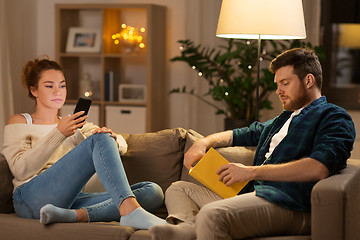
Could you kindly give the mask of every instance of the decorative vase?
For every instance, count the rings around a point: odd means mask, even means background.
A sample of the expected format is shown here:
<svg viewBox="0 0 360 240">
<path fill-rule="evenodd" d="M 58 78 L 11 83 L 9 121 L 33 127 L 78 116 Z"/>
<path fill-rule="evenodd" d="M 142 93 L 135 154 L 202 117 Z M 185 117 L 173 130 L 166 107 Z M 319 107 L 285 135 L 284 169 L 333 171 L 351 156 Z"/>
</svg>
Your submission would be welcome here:
<svg viewBox="0 0 360 240">
<path fill-rule="evenodd" d="M 238 119 L 229 118 L 225 118 L 224 122 L 224 126 L 225 130 L 232 130 L 238 128 L 247 127 L 254 122 L 250 120 L 249 121 Z"/>
</svg>

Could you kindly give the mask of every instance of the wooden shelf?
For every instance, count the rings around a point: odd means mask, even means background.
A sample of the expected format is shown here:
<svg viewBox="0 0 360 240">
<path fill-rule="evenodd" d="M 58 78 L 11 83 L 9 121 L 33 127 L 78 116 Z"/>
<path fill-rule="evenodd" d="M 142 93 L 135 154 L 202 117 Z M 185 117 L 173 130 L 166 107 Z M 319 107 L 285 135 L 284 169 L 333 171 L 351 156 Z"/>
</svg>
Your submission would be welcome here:
<svg viewBox="0 0 360 240">
<path fill-rule="evenodd" d="M 166 107 L 165 71 L 166 61 L 165 45 L 166 33 L 166 7 L 150 4 L 56 4 L 56 60 L 64 67 L 68 93 L 67 104 L 75 104 L 80 95 L 81 81 L 86 74 L 90 74 L 93 85 L 93 103 L 100 106 L 99 125 L 105 125 L 109 122 L 115 122 L 114 119 L 106 119 L 106 106 L 133 107 L 142 107 L 146 109 L 145 120 L 145 126 L 146 132 L 161 130 L 167 126 L 167 121 L 162 112 Z M 93 28 L 100 28 L 102 33 L 101 52 L 90 53 L 84 52 L 80 53 L 72 52 L 66 52 L 68 34 L 70 27 Z M 136 50 L 129 52 L 129 47 L 122 42 L 116 46 L 113 42 L 112 34 L 120 31 L 123 23 L 136 28 L 145 28 L 145 32 L 141 33 L 145 43 L 145 49 L 136 48 Z M 127 84 L 145 85 L 146 95 L 145 103 L 119 102 L 116 93 L 118 89 L 117 84 Z M 116 72 L 119 77 L 115 79 L 117 83 L 113 88 L 115 93 L 115 100 L 106 102 L 106 74 L 110 72 Z"/>
</svg>

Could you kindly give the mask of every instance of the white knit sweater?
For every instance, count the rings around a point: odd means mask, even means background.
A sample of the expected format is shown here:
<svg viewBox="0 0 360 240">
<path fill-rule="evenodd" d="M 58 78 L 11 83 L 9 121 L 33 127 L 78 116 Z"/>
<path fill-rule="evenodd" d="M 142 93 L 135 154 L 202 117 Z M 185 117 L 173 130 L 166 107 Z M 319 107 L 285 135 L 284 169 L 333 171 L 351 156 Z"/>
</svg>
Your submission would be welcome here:
<svg viewBox="0 0 360 240">
<path fill-rule="evenodd" d="M 4 147 L 2 151 L 9 165 L 9 167 L 14 177 L 13 182 L 14 186 L 14 190 L 22 184 L 29 181 L 34 177 L 47 169 L 87 137 L 91 135 L 93 130 L 99 127 L 91 123 L 87 123 L 73 135 L 67 138 L 55 127 L 58 125 L 48 125 L 26 124 L 20 124 L 14 124 L 6 125 L 4 131 Z M 119 144 L 119 151 L 122 156 L 127 150 L 127 143 L 121 135 L 117 135 L 117 140 Z"/>
</svg>

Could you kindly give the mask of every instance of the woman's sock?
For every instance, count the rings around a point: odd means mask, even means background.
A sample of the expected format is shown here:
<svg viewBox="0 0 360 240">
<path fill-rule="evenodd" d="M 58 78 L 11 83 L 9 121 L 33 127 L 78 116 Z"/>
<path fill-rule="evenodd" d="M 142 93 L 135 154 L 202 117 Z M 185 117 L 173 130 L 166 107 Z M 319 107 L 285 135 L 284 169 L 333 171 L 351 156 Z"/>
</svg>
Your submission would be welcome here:
<svg viewBox="0 0 360 240">
<path fill-rule="evenodd" d="M 120 225 L 123 226 L 128 226 L 133 227 L 139 229 L 148 229 L 151 227 L 155 225 L 159 225 L 168 224 L 165 220 L 158 217 L 148 212 L 141 207 L 139 207 L 134 210 L 128 214 L 124 216 L 121 216 L 120 221 Z"/>
<path fill-rule="evenodd" d="M 76 220 L 76 214 L 75 210 L 69 209 L 60 208 L 50 204 L 47 204 L 40 209 L 40 223 L 45 224 L 53 223 L 58 222 L 58 223 L 63 222 L 75 222 Z"/>
<path fill-rule="evenodd" d="M 168 224 L 166 225 L 160 225 L 154 226 L 149 229 L 151 236 L 153 240 L 170 240 L 168 239 L 175 240 L 191 240 L 196 239 L 195 226 L 194 224 L 186 223 L 181 223 L 177 225 Z"/>
</svg>

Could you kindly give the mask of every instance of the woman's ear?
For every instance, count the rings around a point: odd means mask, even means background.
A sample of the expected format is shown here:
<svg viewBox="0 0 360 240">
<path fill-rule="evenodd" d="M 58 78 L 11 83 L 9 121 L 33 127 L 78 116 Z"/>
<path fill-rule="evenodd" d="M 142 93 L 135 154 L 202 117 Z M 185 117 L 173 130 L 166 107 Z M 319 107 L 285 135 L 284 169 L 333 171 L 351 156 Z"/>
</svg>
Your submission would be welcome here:
<svg viewBox="0 0 360 240">
<path fill-rule="evenodd" d="M 30 90 L 32 94 L 36 99 L 37 97 L 37 90 L 34 86 L 30 86 Z"/>
</svg>

